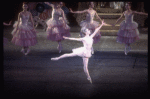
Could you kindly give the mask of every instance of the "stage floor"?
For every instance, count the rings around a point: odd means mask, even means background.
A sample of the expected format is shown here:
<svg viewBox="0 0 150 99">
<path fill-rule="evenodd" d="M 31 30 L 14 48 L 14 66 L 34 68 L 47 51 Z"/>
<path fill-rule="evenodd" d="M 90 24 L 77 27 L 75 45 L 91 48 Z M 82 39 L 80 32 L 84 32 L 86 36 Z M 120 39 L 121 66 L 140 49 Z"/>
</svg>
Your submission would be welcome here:
<svg viewBox="0 0 150 99">
<path fill-rule="evenodd" d="M 92 79 L 93 83 L 91 84 L 86 78 L 86 76 L 83 70 L 83 65 L 82 58 L 80 57 L 65 58 L 57 61 L 51 61 L 50 58 L 59 56 L 63 54 L 72 52 L 72 49 L 83 46 L 81 42 L 65 40 L 62 42 L 63 48 L 62 53 L 59 54 L 57 48 L 57 43 L 50 41 L 46 39 L 46 33 L 41 29 L 36 29 L 40 32 L 36 34 L 38 42 L 35 46 L 30 47 L 32 51 L 25 57 L 20 51 L 21 47 L 15 45 L 10 42 L 12 37 L 11 34 L 12 28 L 11 28 L 4 31 L 4 37 L 8 38 L 9 42 L 3 49 L 3 63 L 4 93 L 7 95 L 33 95 L 37 96 L 38 95 L 43 95 L 43 96 L 47 95 L 55 97 L 96 97 L 119 96 L 132 96 L 137 97 L 141 96 L 147 97 L 148 93 L 148 34 L 140 34 L 140 40 L 130 45 L 132 49 L 128 54 L 129 55 L 124 55 L 124 44 L 120 44 L 116 42 L 116 36 L 102 36 L 100 42 L 93 45 L 95 52 L 89 60 L 89 64 L 88 66 L 90 75 Z M 79 33 L 71 32 L 71 37 L 78 37 Z"/>
</svg>

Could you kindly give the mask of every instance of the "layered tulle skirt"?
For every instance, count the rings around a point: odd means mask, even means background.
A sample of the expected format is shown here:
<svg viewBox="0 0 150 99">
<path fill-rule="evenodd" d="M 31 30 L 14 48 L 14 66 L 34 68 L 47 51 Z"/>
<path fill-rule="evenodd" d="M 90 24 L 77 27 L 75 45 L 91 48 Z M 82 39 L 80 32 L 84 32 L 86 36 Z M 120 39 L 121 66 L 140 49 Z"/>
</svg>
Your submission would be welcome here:
<svg viewBox="0 0 150 99">
<path fill-rule="evenodd" d="M 138 24 L 135 22 L 134 21 L 130 23 L 126 23 L 125 20 L 120 24 L 120 28 L 117 34 L 118 35 L 117 38 L 117 42 L 126 44 L 130 44 L 136 41 L 137 40 L 139 40 L 139 37 Z"/>
<path fill-rule="evenodd" d="M 81 28 L 88 28 L 91 32 L 91 34 L 94 32 L 97 27 L 99 27 L 99 22 L 96 21 L 90 22 L 86 20 L 84 20 L 80 22 L 81 30 L 83 29 Z M 101 35 L 100 30 L 99 30 L 96 35 L 95 35 L 93 39 L 95 40 L 93 42 L 94 44 L 100 41 Z M 82 34 L 82 31 L 81 32 Z"/>
<path fill-rule="evenodd" d="M 91 54 L 91 50 L 88 50 L 84 47 L 80 47 L 78 48 L 72 49 L 73 53 L 74 53 L 78 56 L 82 57 L 86 57 L 90 58 L 92 55 Z"/>
<path fill-rule="evenodd" d="M 48 26 L 46 31 L 47 37 L 48 40 L 55 41 L 59 41 L 64 40 L 63 36 L 69 37 L 70 35 L 70 28 L 66 23 L 65 26 L 63 20 L 55 20 L 51 18 L 52 19 L 50 19 L 46 22 Z"/>
<path fill-rule="evenodd" d="M 16 27 L 16 25 L 17 23 L 14 24 L 14 30 L 12 32 L 13 37 L 11 41 L 13 43 L 16 45 L 25 47 L 30 46 L 34 46 L 37 42 L 36 36 L 36 32 L 33 27 L 31 23 L 30 22 L 26 25 L 24 25 L 20 23 L 18 26 L 18 30 Z"/>
</svg>

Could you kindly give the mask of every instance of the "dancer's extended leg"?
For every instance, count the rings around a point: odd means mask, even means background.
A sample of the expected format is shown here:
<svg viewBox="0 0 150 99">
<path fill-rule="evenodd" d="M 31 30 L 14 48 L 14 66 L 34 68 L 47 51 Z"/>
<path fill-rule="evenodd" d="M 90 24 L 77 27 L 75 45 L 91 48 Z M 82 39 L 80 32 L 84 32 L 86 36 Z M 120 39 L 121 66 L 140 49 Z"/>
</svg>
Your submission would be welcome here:
<svg viewBox="0 0 150 99">
<path fill-rule="evenodd" d="M 83 63 L 84 67 L 83 68 L 88 80 L 92 83 L 91 77 L 90 77 L 88 69 L 88 64 L 89 58 L 83 58 Z"/>
<path fill-rule="evenodd" d="M 75 53 L 71 53 L 69 54 L 64 54 L 59 57 L 53 58 L 50 59 L 53 60 L 58 60 L 62 58 L 71 57 L 73 57 L 77 55 Z"/>
</svg>

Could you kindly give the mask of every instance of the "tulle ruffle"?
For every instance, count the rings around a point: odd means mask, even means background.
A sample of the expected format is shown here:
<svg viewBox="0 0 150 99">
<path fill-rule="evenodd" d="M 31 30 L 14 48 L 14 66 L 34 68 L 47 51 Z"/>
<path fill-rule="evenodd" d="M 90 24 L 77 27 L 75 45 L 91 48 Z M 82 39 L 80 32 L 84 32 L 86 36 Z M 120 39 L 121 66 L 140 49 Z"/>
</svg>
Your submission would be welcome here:
<svg viewBox="0 0 150 99">
<path fill-rule="evenodd" d="M 37 42 L 36 35 L 36 31 L 34 31 L 33 27 L 32 27 L 28 25 L 27 26 L 19 24 L 17 31 L 15 27 L 14 30 L 12 32 L 13 37 L 11 42 L 15 44 L 15 45 L 22 46 L 32 46 L 36 44 Z"/>
<path fill-rule="evenodd" d="M 63 21 L 61 20 L 53 20 L 51 19 L 47 21 L 48 26 L 46 31 L 47 35 L 47 39 L 50 40 L 55 41 L 59 41 L 64 40 L 63 36 L 69 37 L 70 35 L 71 37 L 70 32 L 70 27 L 66 24 L 65 23 L 65 27 Z"/>
<path fill-rule="evenodd" d="M 129 23 L 130 22 L 126 23 L 125 20 L 121 22 L 120 27 L 121 30 L 130 30 L 137 29 L 138 28 L 138 24 L 135 22 L 134 21 Z"/>
<path fill-rule="evenodd" d="M 52 18 L 50 18 L 50 19 L 46 21 L 47 26 L 54 27 L 59 26 L 63 26 L 64 23 L 63 20 L 55 20 Z"/>
<path fill-rule="evenodd" d="M 73 53 L 74 53 L 78 56 L 83 57 L 91 57 L 92 55 L 91 54 L 91 50 L 89 51 L 85 50 L 87 49 L 83 47 L 78 48 L 72 49 Z"/>
<path fill-rule="evenodd" d="M 122 24 L 122 26 L 119 30 L 117 34 L 118 35 L 117 40 L 117 42 L 128 44 L 126 43 L 132 43 L 136 41 L 137 40 L 139 40 L 139 32 L 137 28 L 137 25 L 134 23 L 131 24 L 133 25 L 123 26 Z M 132 26 L 130 28 L 130 30 L 128 26 Z"/>
<path fill-rule="evenodd" d="M 92 22 L 92 23 L 85 20 L 84 20 L 80 22 L 80 26 L 83 27 L 85 27 L 89 29 L 94 29 L 98 27 L 99 26 L 99 22 L 95 21 Z"/>
</svg>

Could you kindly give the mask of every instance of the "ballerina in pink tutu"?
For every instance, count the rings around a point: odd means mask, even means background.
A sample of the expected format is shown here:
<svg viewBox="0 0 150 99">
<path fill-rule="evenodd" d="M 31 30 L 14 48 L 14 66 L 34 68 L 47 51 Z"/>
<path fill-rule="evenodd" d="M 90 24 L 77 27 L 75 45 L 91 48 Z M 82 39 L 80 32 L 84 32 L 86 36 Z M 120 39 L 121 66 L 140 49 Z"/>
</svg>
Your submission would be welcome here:
<svg viewBox="0 0 150 99">
<path fill-rule="evenodd" d="M 8 39 L 4 37 L 3 38 L 3 46 L 4 46 L 8 43 Z M 10 21 L 9 24 L 5 22 L 3 22 L 3 25 L 10 26 L 12 21 Z"/>
<path fill-rule="evenodd" d="M 23 6 L 23 11 L 19 13 L 18 17 L 18 21 L 16 26 L 12 32 L 13 37 L 11 42 L 15 44 L 16 45 L 23 47 L 21 51 L 23 54 L 27 55 L 30 51 L 29 46 L 34 46 L 37 42 L 36 35 L 36 31 L 34 27 L 34 23 L 33 21 L 32 14 L 28 11 L 27 10 L 28 6 L 27 3 L 24 2 L 22 8 Z M 32 25 L 30 25 L 28 24 L 30 19 L 30 22 L 31 20 Z M 26 52 L 24 51 L 27 50 Z"/>
<path fill-rule="evenodd" d="M 52 12 L 52 18 L 50 18 L 47 22 L 47 24 L 48 26 L 46 31 L 47 35 L 47 39 L 49 40 L 58 42 L 58 47 L 57 47 L 59 51 L 59 53 L 61 53 L 62 47 L 61 41 L 64 40 L 63 36 L 67 36 L 68 38 L 70 35 L 70 28 L 67 24 L 67 23 L 64 12 L 61 8 L 61 3 L 59 2 L 57 2 L 53 4 L 51 4 L 47 2 L 44 3 L 52 7 L 53 11 Z"/>
<path fill-rule="evenodd" d="M 102 21 L 102 23 L 99 27 L 95 29 L 94 33 L 92 33 L 92 35 L 90 30 L 86 28 L 81 28 L 84 30 L 82 30 L 85 35 L 83 38 L 76 38 L 62 37 L 65 39 L 71 40 L 82 41 L 84 46 L 82 47 L 76 48 L 72 50 L 74 52 L 67 54 L 61 55 L 60 57 L 52 58 L 50 59 L 53 60 L 58 60 L 63 58 L 70 57 L 78 56 L 82 57 L 84 66 L 83 68 L 88 80 L 92 83 L 92 81 L 88 71 L 88 63 L 89 59 L 92 55 L 91 54 L 91 48 L 93 44 L 93 39 L 96 34 L 98 33 L 100 32 L 98 32 L 103 25 L 105 25 L 104 21 Z"/>
<path fill-rule="evenodd" d="M 123 12 L 123 13 L 119 19 L 117 20 L 115 24 L 112 24 L 112 26 L 115 26 L 120 20 L 123 16 L 123 15 L 125 16 L 125 20 L 121 22 L 119 32 L 118 30 L 117 36 L 118 34 L 117 41 L 117 42 L 122 43 L 126 44 L 125 45 L 125 49 L 124 51 L 126 56 L 127 54 L 131 49 L 130 45 L 137 40 L 139 40 L 139 36 L 138 25 L 137 23 L 133 21 L 133 17 L 135 13 L 136 14 L 148 15 L 147 13 L 132 11 L 131 8 L 131 4 L 132 3 L 128 2 L 125 7 L 127 10 Z"/>
<path fill-rule="evenodd" d="M 95 29 L 99 26 L 99 22 L 93 20 L 95 15 L 96 15 L 97 19 L 99 19 L 101 23 L 101 19 L 98 15 L 97 12 L 93 9 L 94 7 L 94 3 L 92 2 L 90 2 L 89 9 L 88 9 L 81 11 L 72 11 L 72 9 L 70 9 L 70 12 L 73 13 L 87 13 L 86 18 L 87 19 L 80 22 L 81 30 L 82 30 L 82 28 L 86 27 L 88 29 L 92 32 L 90 33 L 93 33 Z M 98 42 L 100 40 L 101 34 L 99 30 L 98 33 L 94 36 L 93 40 L 94 38 L 94 43 L 93 41 L 94 44 Z M 83 37 L 84 37 L 83 33 L 81 32 L 83 31 L 81 31 L 80 32 L 80 36 Z M 94 54 L 94 50 L 92 46 L 92 54 Z"/>
</svg>

